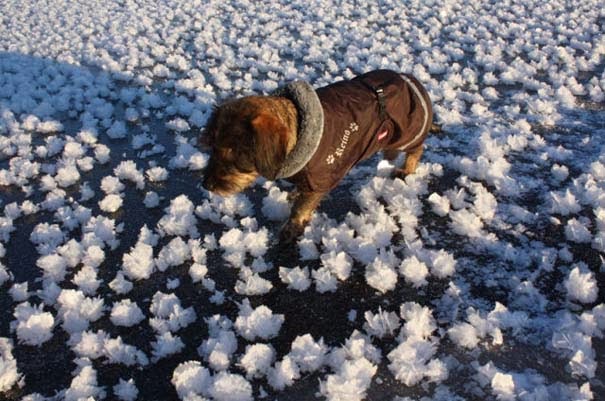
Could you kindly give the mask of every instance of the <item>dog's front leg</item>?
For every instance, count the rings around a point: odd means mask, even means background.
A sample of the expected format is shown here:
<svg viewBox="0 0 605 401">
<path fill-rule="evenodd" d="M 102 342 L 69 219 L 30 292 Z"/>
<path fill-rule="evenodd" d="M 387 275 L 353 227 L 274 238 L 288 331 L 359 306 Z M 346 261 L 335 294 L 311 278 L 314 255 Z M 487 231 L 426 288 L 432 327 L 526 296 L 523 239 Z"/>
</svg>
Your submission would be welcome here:
<svg viewBox="0 0 605 401">
<path fill-rule="evenodd" d="M 323 192 L 297 192 L 289 219 L 285 226 L 282 229 L 280 235 L 280 243 L 290 243 L 296 240 L 303 232 L 305 227 L 311 219 L 313 213 L 319 204 L 325 193 Z"/>
<path fill-rule="evenodd" d="M 287 201 L 290 203 L 294 203 L 299 197 L 301 193 L 298 189 L 293 189 L 295 190 L 290 191 L 287 196 Z"/>
</svg>

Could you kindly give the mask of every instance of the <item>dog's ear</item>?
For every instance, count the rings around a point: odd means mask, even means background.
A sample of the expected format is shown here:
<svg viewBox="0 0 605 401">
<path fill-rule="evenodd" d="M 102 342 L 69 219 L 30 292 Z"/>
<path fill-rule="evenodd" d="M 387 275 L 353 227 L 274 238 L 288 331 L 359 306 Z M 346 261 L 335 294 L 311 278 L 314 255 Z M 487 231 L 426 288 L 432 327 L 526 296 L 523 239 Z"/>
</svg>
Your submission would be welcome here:
<svg viewBox="0 0 605 401">
<path fill-rule="evenodd" d="M 198 139 L 197 143 L 199 148 L 204 151 L 207 151 L 211 149 L 211 139 L 207 130 L 203 130 L 199 136 L 198 135 Z"/>
<path fill-rule="evenodd" d="M 253 130 L 253 136 L 255 160 L 256 170 L 263 176 L 269 179 L 275 179 L 277 174 L 285 159 L 287 153 L 288 137 L 287 127 L 280 121 L 269 113 L 261 113 L 254 118 L 251 122 Z"/>
</svg>

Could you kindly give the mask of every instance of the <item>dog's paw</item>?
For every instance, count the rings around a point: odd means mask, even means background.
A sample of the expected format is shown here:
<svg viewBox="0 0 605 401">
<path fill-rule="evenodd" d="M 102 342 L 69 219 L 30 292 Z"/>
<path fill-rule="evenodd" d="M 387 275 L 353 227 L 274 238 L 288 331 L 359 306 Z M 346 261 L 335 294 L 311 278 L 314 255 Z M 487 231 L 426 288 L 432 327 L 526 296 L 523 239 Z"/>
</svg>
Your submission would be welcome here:
<svg viewBox="0 0 605 401">
<path fill-rule="evenodd" d="M 296 189 L 291 191 L 290 191 L 287 196 L 287 200 L 289 203 L 293 203 L 299 198 L 301 193 L 297 190 Z"/>
<path fill-rule="evenodd" d="M 286 245 L 294 243 L 298 238 L 304 231 L 304 227 L 291 222 L 287 222 L 285 226 L 280 231 L 279 241 L 281 245 Z"/>
<path fill-rule="evenodd" d="M 391 177 L 392 179 L 398 178 L 402 180 L 406 180 L 405 179 L 408 174 L 407 174 L 404 169 L 396 168 L 392 170 Z"/>
</svg>

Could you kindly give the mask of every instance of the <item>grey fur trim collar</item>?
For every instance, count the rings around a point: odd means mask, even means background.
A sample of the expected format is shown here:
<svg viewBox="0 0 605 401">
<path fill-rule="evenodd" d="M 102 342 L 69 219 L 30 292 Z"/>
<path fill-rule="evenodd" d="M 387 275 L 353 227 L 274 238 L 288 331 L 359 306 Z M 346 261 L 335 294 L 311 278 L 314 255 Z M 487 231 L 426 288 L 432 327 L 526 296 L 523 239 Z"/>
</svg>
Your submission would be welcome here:
<svg viewBox="0 0 605 401">
<path fill-rule="evenodd" d="M 283 96 L 293 101 L 297 109 L 298 115 L 298 125 L 297 142 L 294 148 L 287 156 L 282 166 L 277 173 L 276 178 L 285 178 L 293 176 L 301 170 L 309 161 L 315 153 L 319 145 L 323 132 L 324 117 L 323 108 L 318 96 L 312 86 L 308 83 L 304 81 L 295 81 L 278 90 L 273 94 L 276 96 Z"/>
</svg>

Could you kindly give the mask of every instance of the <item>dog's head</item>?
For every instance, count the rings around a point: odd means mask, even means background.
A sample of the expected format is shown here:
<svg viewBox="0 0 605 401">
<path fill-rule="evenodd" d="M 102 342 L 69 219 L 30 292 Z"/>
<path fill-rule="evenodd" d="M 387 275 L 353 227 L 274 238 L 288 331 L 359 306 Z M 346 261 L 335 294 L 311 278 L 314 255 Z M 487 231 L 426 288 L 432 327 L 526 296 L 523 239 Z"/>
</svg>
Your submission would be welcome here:
<svg viewBox="0 0 605 401">
<path fill-rule="evenodd" d="M 287 154 L 288 140 L 288 127 L 275 115 L 275 111 L 265 97 L 251 96 L 228 102 L 214 109 L 206 127 L 199 139 L 200 146 L 211 149 L 211 155 L 202 185 L 208 190 L 224 196 L 233 194 L 241 191 L 250 185 L 260 175 L 270 179 L 274 179 Z"/>
</svg>

